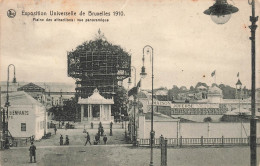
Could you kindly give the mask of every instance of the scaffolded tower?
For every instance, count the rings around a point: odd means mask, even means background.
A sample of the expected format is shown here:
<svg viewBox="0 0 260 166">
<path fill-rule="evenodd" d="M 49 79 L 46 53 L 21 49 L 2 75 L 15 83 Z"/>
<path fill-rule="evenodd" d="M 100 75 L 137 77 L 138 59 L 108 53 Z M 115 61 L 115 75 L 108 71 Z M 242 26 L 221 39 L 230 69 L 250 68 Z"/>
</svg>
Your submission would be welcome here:
<svg viewBox="0 0 260 166">
<path fill-rule="evenodd" d="M 76 81 L 76 93 L 79 97 L 83 98 L 87 98 L 92 94 L 94 89 L 97 88 L 101 94 L 105 97 L 112 97 L 115 93 L 116 89 L 121 85 L 124 79 L 131 76 L 131 56 L 126 52 L 119 46 L 113 45 L 107 41 L 103 34 L 99 30 L 95 40 L 93 41 L 85 42 L 74 50 L 67 53 L 68 65 L 68 76 L 73 77 Z"/>
</svg>

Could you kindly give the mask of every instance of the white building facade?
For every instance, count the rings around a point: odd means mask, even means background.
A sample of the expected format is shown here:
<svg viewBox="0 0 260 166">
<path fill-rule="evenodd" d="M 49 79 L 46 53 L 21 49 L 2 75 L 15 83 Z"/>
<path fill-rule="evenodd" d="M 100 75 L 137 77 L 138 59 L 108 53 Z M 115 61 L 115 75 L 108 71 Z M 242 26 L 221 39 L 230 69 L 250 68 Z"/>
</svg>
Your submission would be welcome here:
<svg viewBox="0 0 260 166">
<path fill-rule="evenodd" d="M 47 130 L 46 121 L 47 121 L 46 110 L 44 106 L 32 97 L 25 92 L 21 91 L 19 92 L 13 92 L 9 94 L 9 99 L 10 105 L 8 108 L 8 129 L 12 137 L 19 139 L 20 138 L 27 138 L 33 136 L 35 140 L 37 140 L 41 139 L 44 135 L 44 130 Z M 5 95 L 1 97 L 2 102 L 1 100 L 2 108 L 6 109 L 7 108 L 3 106 L 6 101 L 6 95 Z"/>
</svg>

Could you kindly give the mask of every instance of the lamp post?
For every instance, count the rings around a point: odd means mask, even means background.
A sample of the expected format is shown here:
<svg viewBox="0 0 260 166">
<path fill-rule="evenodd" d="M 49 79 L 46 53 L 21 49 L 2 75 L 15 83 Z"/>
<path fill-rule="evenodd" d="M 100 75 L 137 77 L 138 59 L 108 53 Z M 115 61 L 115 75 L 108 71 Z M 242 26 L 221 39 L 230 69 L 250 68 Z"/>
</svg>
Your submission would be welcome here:
<svg viewBox="0 0 260 166">
<path fill-rule="evenodd" d="M 151 45 L 146 45 L 143 49 L 143 59 L 142 57 L 143 64 L 140 75 L 141 75 L 142 79 L 143 78 L 148 74 L 145 71 L 144 62 L 145 58 L 144 57 L 144 53 L 145 49 L 147 49 L 147 53 L 151 53 L 150 52 L 151 49 L 152 63 L 152 97 L 151 114 L 151 123 L 150 140 L 150 146 L 151 150 L 150 157 L 150 166 L 153 166 L 153 152 L 154 138 L 155 132 L 153 130 L 153 94 L 154 96 L 153 91 L 153 87 L 154 81 L 153 83 L 154 78 L 153 69 L 153 47 L 149 46 Z"/>
<path fill-rule="evenodd" d="M 256 123 L 257 119 L 255 113 L 255 35 L 257 26 L 256 23 L 258 20 L 258 16 L 255 16 L 255 0 L 253 0 L 250 2 L 248 1 L 249 5 L 251 5 L 252 9 L 252 16 L 250 16 L 251 25 L 249 27 L 251 30 L 251 37 L 249 38 L 251 41 L 251 73 L 251 109 L 250 130 L 250 160 L 251 166 L 256 166 L 257 162 L 257 153 L 256 138 L 256 134 L 257 128 Z M 230 15 L 238 11 L 238 8 L 235 7 L 231 5 L 227 4 L 226 0 L 216 0 L 216 3 L 208 9 L 204 11 L 204 14 L 215 16 L 216 20 L 220 20 L 225 17 L 229 14 Z M 218 22 L 216 21 L 215 21 L 212 19 L 214 22 Z"/>
<path fill-rule="evenodd" d="M 6 123 L 4 118 L 4 136 L 5 138 L 8 137 L 8 107 L 10 106 L 9 99 L 9 70 L 12 65 L 14 69 L 14 77 L 12 83 L 16 83 L 15 70 L 15 66 L 13 64 L 9 64 L 8 66 L 7 81 L 7 90 L 6 101 L 5 105 L 6 109 L 6 118 L 7 122 Z"/>
<path fill-rule="evenodd" d="M 241 96 L 242 84 L 239 78 L 236 84 L 237 96 L 239 100 L 239 106 L 238 107 L 239 111 L 239 115 L 241 119 L 240 118 L 241 123 L 241 127 L 240 125 L 241 129 L 240 133 L 241 131 L 240 135 L 242 139 L 242 113 L 240 111 L 240 104 Z"/>
<path fill-rule="evenodd" d="M 136 94 L 133 95 L 134 99 L 133 105 L 134 107 L 134 118 L 133 116 L 134 120 L 134 123 L 133 121 L 134 125 L 134 129 L 133 134 L 134 132 L 133 139 L 133 145 L 136 146 L 136 104 L 137 106 L 136 98 L 137 98 Z M 135 78 L 134 81 L 135 79 L 134 83 L 134 87 L 136 87 L 136 68 L 133 66 L 131 66 L 131 69 L 134 70 L 135 74 Z M 130 85 L 132 83 L 130 78 L 129 77 L 128 84 Z"/>
</svg>

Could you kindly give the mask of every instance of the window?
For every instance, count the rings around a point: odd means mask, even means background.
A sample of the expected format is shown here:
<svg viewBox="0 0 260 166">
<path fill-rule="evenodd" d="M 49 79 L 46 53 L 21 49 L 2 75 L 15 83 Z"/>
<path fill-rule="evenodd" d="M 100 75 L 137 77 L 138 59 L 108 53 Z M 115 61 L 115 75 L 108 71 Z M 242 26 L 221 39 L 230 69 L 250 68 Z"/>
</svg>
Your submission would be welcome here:
<svg viewBox="0 0 260 166">
<path fill-rule="evenodd" d="M 21 123 L 21 131 L 26 131 L 26 123 Z"/>
</svg>

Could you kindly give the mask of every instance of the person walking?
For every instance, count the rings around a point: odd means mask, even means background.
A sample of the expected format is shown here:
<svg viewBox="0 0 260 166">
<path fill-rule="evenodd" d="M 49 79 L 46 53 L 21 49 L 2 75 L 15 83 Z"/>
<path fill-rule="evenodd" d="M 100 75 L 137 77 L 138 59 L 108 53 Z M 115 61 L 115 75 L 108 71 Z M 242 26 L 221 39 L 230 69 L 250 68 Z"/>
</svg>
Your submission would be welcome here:
<svg viewBox="0 0 260 166">
<path fill-rule="evenodd" d="M 31 144 L 31 145 L 29 149 L 30 153 L 30 161 L 32 164 L 32 157 L 34 157 L 34 161 L 36 164 L 36 147 L 32 141 Z"/>
<path fill-rule="evenodd" d="M 66 136 L 65 145 L 69 145 L 69 139 L 67 134 Z"/>
<path fill-rule="evenodd" d="M 63 136 L 61 134 L 60 139 L 60 145 L 63 145 Z"/>
<path fill-rule="evenodd" d="M 85 147 L 88 142 L 89 142 L 91 146 L 90 137 L 90 136 L 88 132 L 87 133 L 85 145 Z"/>
<path fill-rule="evenodd" d="M 103 138 L 104 144 L 106 144 L 107 140 L 107 136 L 105 134 Z"/>
<path fill-rule="evenodd" d="M 100 136 L 98 132 L 95 136 L 95 142 L 96 144 L 100 143 Z"/>
<path fill-rule="evenodd" d="M 54 129 L 55 134 L 56 136 L 57 129 L 55 124 Z"/>
</svg>

